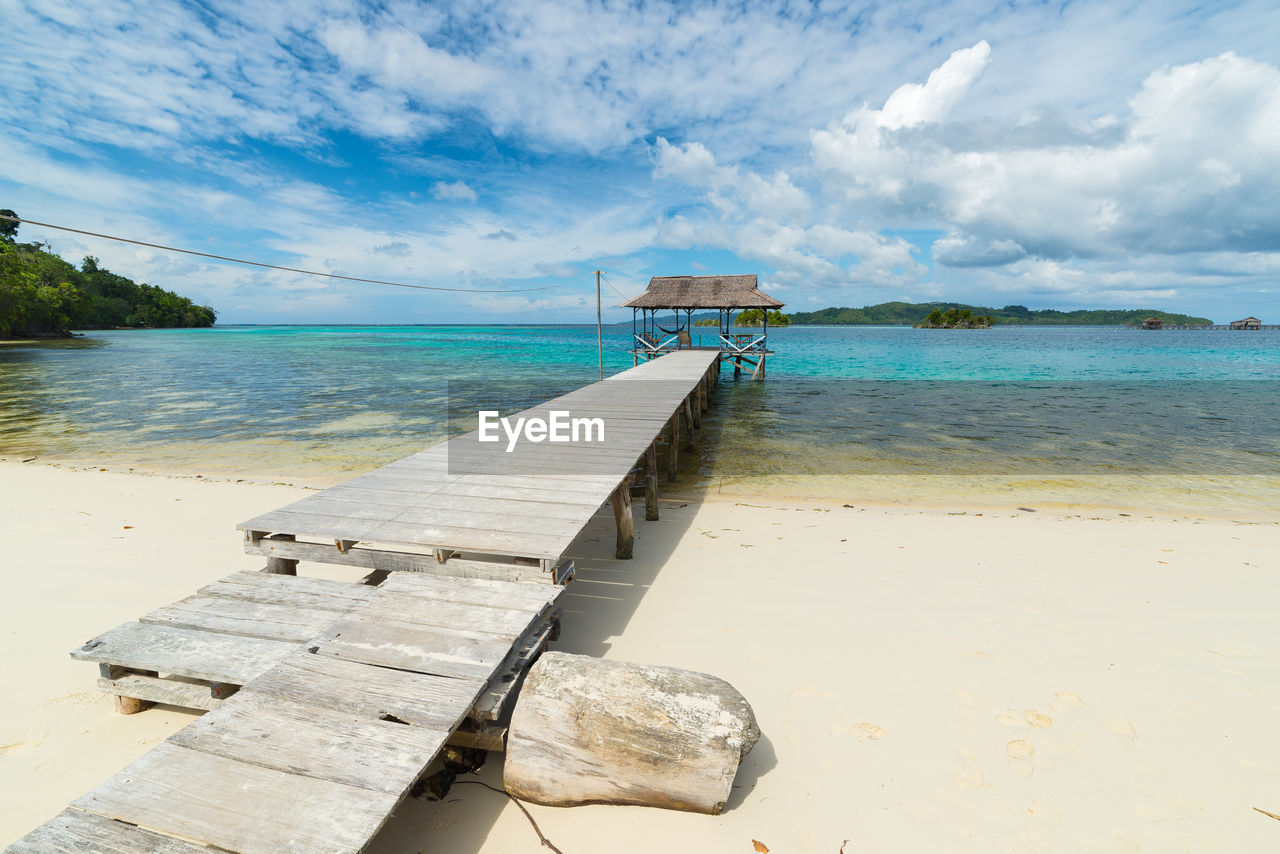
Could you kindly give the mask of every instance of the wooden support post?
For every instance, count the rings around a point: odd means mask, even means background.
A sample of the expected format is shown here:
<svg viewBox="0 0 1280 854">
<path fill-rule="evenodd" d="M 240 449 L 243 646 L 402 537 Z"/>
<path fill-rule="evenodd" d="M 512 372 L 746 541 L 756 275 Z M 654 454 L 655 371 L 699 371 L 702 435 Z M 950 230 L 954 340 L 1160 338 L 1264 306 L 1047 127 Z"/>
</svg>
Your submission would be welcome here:
<svg viewBox="0 0 1280 854">
<path fill-rule="evenodd" d="M 616 530 L 616 546 L 615 557 L 619 560 L 627 560 L 632 558 L 634 541 L 634 524 L 630 491 L 630 476 L 609 496 L 615 518 Z"/>
<path fill-rule="evenodd" d="M 686 430 L 685 432 L 684 449 L 691 451 L 695 450 L 694 427 L 694 418 L 690 398 L 686 397 L 683 404 L 683 410 L 685 421 Z"/>
<path fill-rule="evenodd" d="M 656 441 L 647 448 L 645 455 L 645 517 L 647 521 L 655 521 L 659 520 L 658 495 L 657 451 Z"/>
<path fill-rule="evenodd" d="M 751 378 L 754 381 L 762 381 L 764 377 L 765 367 L 765 355 L 762 353 L 759 358 L 758 362 Z"/>
<path fill-rule="evenodd" d="M 702 423 L 702 411 L 703 407 L 701 402 L 702 394 L 701 384 L 699 383 L 691 393 L 690 398 L 692 420 L 694 428 L 701 429 Z"/>
<path fill-rule="evenodd" d="M 673 415 L 669 422 L 669 457 L 668 461 L 669 465 L 668 480 L 675 481 L 677 476 L 677 463 L 679 447 L 679 432 L 680 414 Z"/>
<path fill-rule="evenodd" d="M 266 566 L 263 571 L 270 574 L 297 575 L 298 560 L 292 559 L 269 557 Z M 268 538 L 273 540 L 296 541 L 296 536 L 288 534 L 278 534 Z"/>
<path fill-rule="evenodd" d="M 113 696 L 115 709 L 119 714 L 129 715 L 138 713 L 152 707 L 154 702 L 132 697 L 117 695 Z M 99 663 L 101 678 L 114 680 L 126 675 L 131 674 L 153 677 L 158 677 L 157 671 L 143 670 L 134 670 L 104 663 Z"/>
</svg>

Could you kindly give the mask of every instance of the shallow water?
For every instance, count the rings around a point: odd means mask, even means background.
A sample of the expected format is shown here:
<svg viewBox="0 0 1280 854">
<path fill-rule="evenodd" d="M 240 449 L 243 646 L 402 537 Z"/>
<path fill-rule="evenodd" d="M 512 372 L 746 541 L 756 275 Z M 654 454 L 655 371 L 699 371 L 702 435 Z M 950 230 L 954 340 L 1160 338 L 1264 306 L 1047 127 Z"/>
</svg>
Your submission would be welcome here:
<svg viewBox="0 0 1280 854">
<path fill-rule="evenodd" d="M 765 383 L 735 382 L 728 370 L 683 486 L 744 494 L 779 494 L 927 504 L 1104 504 L 1174 511 L 1265 514 L 1277 507 L 1280 484 L 1280 333 L 1012 327 L 976 332 L 857 327 L 770 330 L 771 358 Z M 375 467 L 444 439 L 460 406 L 483 398 L 507 410 L 521 408 L 596 379 L 595 327 L 392 327 L 219 327 L 210 330 L 97 331 L 82 339 L 0 348 L 0 455 L 132 465 L 148 468 L 326 481 Z M 630 325 L 605 329 L 605 373 L 629 368 Z"/>
</svg>

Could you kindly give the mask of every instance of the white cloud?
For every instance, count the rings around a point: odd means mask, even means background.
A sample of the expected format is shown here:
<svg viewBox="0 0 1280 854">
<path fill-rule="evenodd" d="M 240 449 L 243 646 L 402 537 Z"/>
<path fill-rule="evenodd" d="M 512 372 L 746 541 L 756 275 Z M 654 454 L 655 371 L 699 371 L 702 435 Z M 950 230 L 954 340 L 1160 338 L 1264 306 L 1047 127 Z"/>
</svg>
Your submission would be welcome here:
<svg viewBox="0 0 1280 854">
<path fill-rule="evenodd" d="M 1066 140 L 1003 141 L 996 124 L 980 144 L 959 149 L 952 140 L 965 137 L 936 118 L 924 118 L 915 131 L 898 132 L 874 110 L 864 109 L 813 135 L 813 157 L 832 188 L 886 218 L 928 219 L 950 233 L 934 245 L 937 260 L 962 266 L 1008 263 L 1026 255 L 1057 259 L 1235 250 L 1254 251 L 1275 245 L 1280 229 L 1274 201 L 1280 189 L 1280 68 L 1229 54 L 1153 72 L 1130 102 L 1129 114 L 1103 123 L 1101 133 L 1082 128 Z"/>
<path fill-rule="evenodd" d="M 478 197 L 476 192 L 462 180 L 450 182 L 439 181 L 434 184 L 431 189 L 432 196 L 437 200 L 452 201 L 475 202 Z"/>
<path fill-rule="evenodd" d="M 942 121 L 966 94 L 988 63 L 990 56 L 990 47 L 986 41 L 981 41 L 972 47 L 955 51 L 941 66 L 931 72 L 925 84 L 906 83 L 893 92 L 880 111 L 874 113 L 875 123 L 879 127 L 891 130 Z"/>
</svg>

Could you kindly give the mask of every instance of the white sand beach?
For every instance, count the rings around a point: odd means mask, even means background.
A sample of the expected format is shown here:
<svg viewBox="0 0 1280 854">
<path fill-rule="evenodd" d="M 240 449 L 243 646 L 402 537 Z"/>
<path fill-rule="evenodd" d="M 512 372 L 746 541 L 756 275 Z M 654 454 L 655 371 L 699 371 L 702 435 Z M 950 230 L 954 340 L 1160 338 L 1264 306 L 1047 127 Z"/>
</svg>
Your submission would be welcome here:
<svg viewBox="0 0 1280 854">
<path fill-rule="evenodd" d="M 724 815 L 712 817 L 633 807 L 529 808 L 545 835 L 564 852 L 752 852 L 754 839 L 773 852 L 1197 852 L 1262 852 L 1280 847 L 1280 822 L 1254 809 L 1280 814 L 1280 635 L 1274 622 L 1280 586 L 1280 517 L 1262 521 L 1106 511 L 888 507 L 723 498 L 663 502 L 661 522 L 637 522 L 636 559 L 613 561 L 611 519 L 602 514 L 577 544 L 579 575 L 567 592 L 562 651 L 705 671 L 731 681 L 753 704 L 764 737 L 739 771 L 736 793 Z M 243 555 L 234 524 L 302 495 L 301 487 L 94 471 L 1 462 L 6 592 L 0 605 L 0 662 L 7 673 L 5 713 L 0 720 L 0 845 L 20 837 L 192 719 L 194 714 L 162 707 L 122 717 L 94 686 L 97 669 L 66 654 L 95 634 L 262 560 Z M 445 802 L 409 801 L 370 849 L 376 852 L 545 852 L 525 818 L 505 797 L 478 786 L 457 785 Z M 493 755 L 475 779 L 501 786 L 501 756 Z M 329 568 L 322 575 L 355 578 L 354 571 Z"/>
</svg>

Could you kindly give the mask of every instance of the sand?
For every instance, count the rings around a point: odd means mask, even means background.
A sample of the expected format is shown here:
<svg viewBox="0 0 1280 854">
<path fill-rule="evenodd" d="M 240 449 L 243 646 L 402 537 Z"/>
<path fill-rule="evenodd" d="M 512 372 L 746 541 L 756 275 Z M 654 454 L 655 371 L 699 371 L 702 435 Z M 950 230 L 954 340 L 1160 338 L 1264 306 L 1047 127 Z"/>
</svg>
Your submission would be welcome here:
<svg viewBox="0 0 1280 854">
<path fill-rule="evenodd" d="M 752 701 L 764 736 L 740 770 L 735 795 L 723 816 L 711 817 L 632 807 L 529 808 L 545 835 L 564 852 L 752 852 L 754 839 L 773 852 L 880 851 L 979 852 L 1252 852 L 1280 847 L 1280 822 L 1253 809 L 1280 813 L 1280 635 L 1274 620 L 1280 583 L 1280 522 L 1092 512 L 985 510 L 981 513 L 721 498 L 665 502 L 660 523 L 637 522 L 636 560 L 613 561 L 611 521 L 601 514 L 578 543 L 579 578 L 568 590 L 561 650 L 694 669 L 725 677 Z M 65 654 L 100 631 L 183 596 L 218 576 L 262 562 L 243 555 L 233 524 L 305 493 L 294 487 L 73 470 L 1 462 L 6 594 L 0 601 L 0 662 L 8 676 L 0 728 L 0 846 L 20 836 L 192 719 L 193 714 L 164 708 L 121 717 L 94 688 L 95 668 Z M 457 785 L 446 802 L 409 801 L 372 845 L 374 852 L 545 852 L 525 818 L 504 796 L 473 785 Z M 494 755 L 475 779 L 501 786 L 501 757 Z"/>
</svg>

